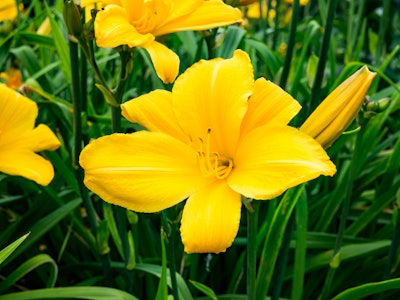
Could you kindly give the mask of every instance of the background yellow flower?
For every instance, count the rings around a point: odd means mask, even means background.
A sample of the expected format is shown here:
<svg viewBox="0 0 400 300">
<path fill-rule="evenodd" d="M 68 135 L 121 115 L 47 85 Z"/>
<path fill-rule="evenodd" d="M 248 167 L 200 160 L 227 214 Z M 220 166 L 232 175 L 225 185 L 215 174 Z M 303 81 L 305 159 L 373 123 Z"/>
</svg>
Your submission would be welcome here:
<svg viewBox="0 0 400 300">
<path fill-rule="evenodd" d="M 35 128 L 35 121 L 38 114 L 38 108 L 35 102 L 25 97 L 4 85 L 0 83 L 0 172 L 12 175 L 17 175 L 25 177 L 42 185 L 48 185 L 54 176 L 54 171 L 50 162 L 41 156 L 35 153 L 46 150 L 55 150 L 60 146 L 60 142 L 47 125 L 40 124 Z"/>
</svg>

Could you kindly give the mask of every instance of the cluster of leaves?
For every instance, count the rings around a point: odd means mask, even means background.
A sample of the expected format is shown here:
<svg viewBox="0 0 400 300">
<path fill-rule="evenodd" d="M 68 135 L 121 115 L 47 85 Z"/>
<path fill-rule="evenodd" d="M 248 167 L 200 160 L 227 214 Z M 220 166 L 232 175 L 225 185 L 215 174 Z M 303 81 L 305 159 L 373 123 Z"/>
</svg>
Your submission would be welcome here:
<svg viewBox="0 0 400 300">
<path fill-rule="evenodd" d="M 398 212 L 400 153 L 400 71 L 399 43 L 400 39 L 400 1 L 368 1 L 364 0 L 332 1 L 314 1 L 294 12 L 290 23 L 286 17 L 292 6 L 277 0 L 275 19 L 248 19 L 242 27 L 237 25 L 201 32 L 182 32 L 163 37 L 163 41 L 178 54 L 181 60 L 181 72 L 198 60 L 216 57 L 230 58 L 236 48 L 248 52 L 254 65 L 255 78 L 263 77 L 280 84 L 302 103 L 303 109 L 295 122 L 301 123 L 318 102 L 358 67 L 365 64 L 379 73 L 370 90 L 370 103 L 364 108 L 349 134 L 344 135 L 327 151 L 339 170 L 334 178 L 320 178 L 306 185 L 304 189 L 293 189 L 282 197 L 260 204 L 257 229 L 258 292 L 273 298 L 310 299 L 333 297 L 337 299 L 358 299 L 377 293 L 383 299 L 392 299 L 400 296 L 399 262 L 400 216 Z M 1 28 L 0 53 L 0 69 L 4 70 L 11 65 L 19 68 L 24 78 L 23 92 L 38 103 L 40 110 L 38 123 L 47 123 L 64 143 L 58 151 L 44 153 L 56 170 L 55 178 L 49 186 L 41 187 L 23 178 L 0 175 L 0 250 L 0 295 L 0 299 L 41 299 L 52 298 L 107 299 L 166 299 L 172 285 L 181 299 L 218 299 L 246 299 L 246 265 L 247 223 L 245 212 L 234 245 L 223 254 L 184 254 L 178 230 L 181 207 L 177 206 L 159 214 L 139 214 L 112 206 L 83 190 L 82 175 L 76 163 L 78 153 L 74 153 L 76 117 L 73 113 L 71 86 L 74 80 L 70 59 L 79 62 L 79 83 L 82 106 L 88 108 L 80 114 L 81 144 L 112 132 L 111 109 L 100 90 L 95 86 L 97 80 L 82 51 L 75 57 L 70 55 L 75 44 L 69 40 L 62 15 L 63 0 L 49 1 L 25 1 L 23 10 L 14 22 Z M 133 55 L 133 71 L 124 84 L 123 97 L 124 101 L 158 88 L 171 89 L 157 77 L 147 53 L 137 48 Z M 95 57 L 99 70 L 109 86 L 117 86 L 123 66 L 116 50 L 95 48 Z M 40 35 L 35 32 L 46 18 L 51 26 L 51 35 Z M 129 132 L 142 128 L 122 120 L 122 131 Z M 390 105 L 382 110 L 380 104 L 385 97 L 390 99 Z"/>
</svg>

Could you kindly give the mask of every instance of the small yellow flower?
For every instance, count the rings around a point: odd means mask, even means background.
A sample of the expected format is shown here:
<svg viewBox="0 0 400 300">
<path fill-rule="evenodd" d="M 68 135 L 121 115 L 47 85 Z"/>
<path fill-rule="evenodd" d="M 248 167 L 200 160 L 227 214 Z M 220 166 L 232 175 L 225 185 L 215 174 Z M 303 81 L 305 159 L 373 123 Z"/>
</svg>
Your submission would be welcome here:
<svg viewBox="0 0 400 300">
<path fill-rule="evenodd" d="M 47 17 L 46 17 L 37 30 L 36 33 L 40 35 L 49 35 L 51 32 L 51 28 L 50 19 Z"/>
<path fill-rule="evenodd" d="M 21 73 L 18 69 L 11 67 L 9 68 L 8 68 L 6 72 L 4 72 L 0 73 L 0 78 L 3 79 L 4 79 L 6 85 L 14 90 L 18 90 L 19 88 L 22 84 L 22 77 Z"/>
<path fill-rule="evenodd" d="M 249 56 L 241 50 L 236 50 L 232 59 L 217 59 L 197 62 L 178 77 L 171 92 L 163 90 L 157 90 L 122 104 L 123 116 L 129 120 L 143 125 L 149 130 L 128 134 L 114 134 L 94 140 L 81 152 L 80 163 L 85 171 L 85 185 L 106 201 L 139 212 L 157 212 L 172 206 L 188 198 L 183 211 L 180 230 L 186 252 L 223 252 L 232 244 L 239 227 L 241 211 L 241 195 L 258 200 L 271 199 L 279 195 L 289 188 L 322 175 L 334 175 L 336 168 L 320 145 L 312 138 L 287 124 L 300 110 L 300 104 L 278 86 L 262 78 L 254 81 L 253 70 Z"/>
<path fill-rule="evenodd" d="M 376 73 L 370 72 L 366 66 L 364 66 L 347 79 L 332 92 L 327 97 L 314 111 L 308 118 L 300 128 L 300 130 L 308 134 L 315 139 L 325 148 L 329 147 L 336 140 L 355 118 L 363 102 Z"/>
<path fill-rule="evenodd" d="M 309 0 L 300 0 L 300 6 L 304 6 L 308 4 Z M 285 0 L 285 2 L 289 4 L 293 4 L 293 0 Z"/>
<path fill-rule="evenodd" d="M 246 16 L 251 19 L 259 19 L 260 17 L 260 2 L 256 2 L 250 5 L 249 5 Z M 276 4 L 273 0 L 271 9 L 269 10 L 269 14 L 268 19 L 272 20 L 275 18 L 276 14 L 275 8 Z M 267 7 L 267 3 L 268 2 L 264 1 L 261 4 L 261 14 L 263 19 L 266 19 Z"/>
<path fill-rule="evenodd" d="M 18 13 L 16 0 L 1 0 L 0 7 L 0 22 L 8 20 L 14 20 L 17 16 Z"/>
<path fill-rule="evenodd" d="M 22 176 L 34 181 L 42 185 L 48 185 L 54 177 L 54 171 L 50 162 L 41 156 L 35 153 L 46 150 L 55 150 L 60 146 L 60 142 L 47 125 L 40 124 L 35 128 L 35 121 L 38 114 L 38 108 L 36 103 L 4 85 L 0 83 L 0 172 L 12 175 Z"/>
<path fill-rule="evenodd" d="M 171 50 L 159 42 L 155 41 L 155 37 L 175 32 L 189 30 L 203 30 L 227 25 L 241 21 L 241 14 L 240 10 L 227 5 L 221 0 L 195 0 L 189 1 L 167 0 L 122 0 L 120 1 L 100 1 L 106 5 L 105 9 L 98 12 L 95 21 L 95 34 L 97 45 L 101 47 L 116 47 L 122 45 L 127 45 L 130 47 L 141 47 L 148 51 L 158 75 L 166 84 L 175 80 L 179 70 L 179 57 Z"/>
</svg>

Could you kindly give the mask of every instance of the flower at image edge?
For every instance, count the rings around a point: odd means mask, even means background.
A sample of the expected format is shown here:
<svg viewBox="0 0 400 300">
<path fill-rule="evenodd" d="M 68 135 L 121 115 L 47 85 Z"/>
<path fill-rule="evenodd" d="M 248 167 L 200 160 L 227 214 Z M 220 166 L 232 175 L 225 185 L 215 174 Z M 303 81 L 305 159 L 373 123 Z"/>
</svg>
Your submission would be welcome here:
<svg viewBox="0 0 400 300">
<path fill-rule="evenodd" d="M 47 125 L 40 124 L 35 128 L 35 121 L 38 114 L 38 108 L 36 103 L 4 85 L 0 83 L 0 171 L 9 175 L 13 175 L 22 176 L 42 185 L 48 185 L 54 177 L 54 171 L 50 162 L 41 156 L 35 153 L 46 150 L 54 151 L 60 146 L 60 142 Z"/>
<path fill-rule="evenodd" d="M 118 1 L 113 1 L 101 2 L 105 5 L 105 9 L 98 12 L 95 21 L 95 34 L 96 42 L 99 47 L 109 47 L 114 48 L 123 45 L 127 45 L 130 47 L 141 47 L 145 49 L 150 56 L 158 76 L 167 84 L 175 80 L 179 70 L 179 57 L 171 50 L 161 43 L 155 40 L 156 37 L 170 33 L 189 30 L 203 30 L 228 25 L 241 21 L 241 14 L 240 10 L 227 5 L 220 0 L 207 0 L 183 1 L 171 0 L 167 1 L 161 0 L 143 1 L 145 0 L 137 0 L 133 1 L 121 1 L 120 6 Z M 111 2 L 115 4 L 108 4 Z"/>
<path fill-rule="evenodd" d="M 17 4 L 16 0 L 1 0 L 0 5 L 0 22 L 2 22 L 8 20 L 13 20 L 17 17 L 18 11 Z M 21 10 L 23 7 L 21 4 L 20 6 Z"/>
<path fill-rule="evenodd" d="M 114 134 L 93 140 L 81 153 L 80 162 L 85 171 L 85 185 L 106 201 L 139 212 L 157 212 L 172 206 L 186 199 L 181 222 L 181 235 L 186 252 L 223 252 L 232 244 L 239 227 L 241 211 L 241 195 L 258 200 L 271 199 L 281 194 L 289 188 L 323 175 L 333 175 L 337 170 L 319 143 L 300 131 L 287 125 L 300 109 L 300 104 L 278 86 L 262 78 L 254 81 L 252 66 L 248 54 L 237 49 L 231 59 L 202 60 L 186 70 L 175 82 L 172 91 L 157 90 L 129 101 L 121 105 L 123 116 L 132 122 L 139 123 L 149 130 L 128 134 Z"/>
</svg>

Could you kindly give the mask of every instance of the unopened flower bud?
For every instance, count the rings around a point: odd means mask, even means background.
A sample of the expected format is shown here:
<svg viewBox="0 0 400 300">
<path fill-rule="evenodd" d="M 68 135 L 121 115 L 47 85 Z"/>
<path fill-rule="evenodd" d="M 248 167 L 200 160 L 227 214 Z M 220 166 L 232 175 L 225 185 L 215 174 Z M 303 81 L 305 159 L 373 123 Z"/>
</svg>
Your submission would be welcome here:
<svg viewBox="0 0 400 300">
<path fill-rule="evenodd" d="M 64 5 L 63 12 L 64 21 L 66 25 L 68 33 L 73 36 L 77 38 L 79 38 L 81 35 L 83 31 L 83 27 L 81 19 L 81 14 L 77 5 L 71 0 L 67 0 Z"/>
<path fill-rule="evenodd" d="M 376 115 L 377 114 L 382 112 L 386 110 L 390 103 L 390 98 L 386 97 L 376 101 L 370 101 L 368 98 L 364 104 L 364 106 L 363 117 L 366 119 L 370 119 Z"/>
<path fill-rule="evenodd" d="M 299 129 L 311 136 L 315 139 L 325 148 L 329 147 L 342 133 L 350 124 L 354 119 L 363 103 L 368 90 L 376 73 L 370 71 L 364 66 L 347 79 L 334 90 L 314 111 L 303 124 Z"/>
</svg>

